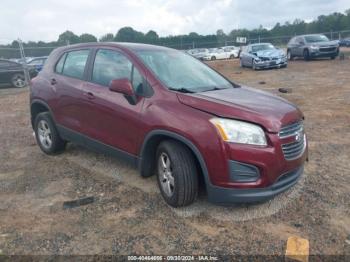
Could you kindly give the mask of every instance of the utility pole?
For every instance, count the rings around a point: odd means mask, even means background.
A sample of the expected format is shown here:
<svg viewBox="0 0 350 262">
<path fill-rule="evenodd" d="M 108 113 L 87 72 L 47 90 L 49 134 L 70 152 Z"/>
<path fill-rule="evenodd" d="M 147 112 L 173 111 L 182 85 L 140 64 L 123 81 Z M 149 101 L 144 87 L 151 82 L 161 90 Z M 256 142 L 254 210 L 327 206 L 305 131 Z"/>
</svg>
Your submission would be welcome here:
<svg viewBox="0 0 350 262">
<path fill-rule="evenodd" d="M 26 57 L 24 51 L 23 44 L 21 40 L 22 39 L 18 39 L 17 41 L 19 44 L 19 46 L 21 58 L 23 62 L 23 70 L 26 83 L 28 86 L 30 83 L 30 77 L 27 64 Z"/>
</svg>

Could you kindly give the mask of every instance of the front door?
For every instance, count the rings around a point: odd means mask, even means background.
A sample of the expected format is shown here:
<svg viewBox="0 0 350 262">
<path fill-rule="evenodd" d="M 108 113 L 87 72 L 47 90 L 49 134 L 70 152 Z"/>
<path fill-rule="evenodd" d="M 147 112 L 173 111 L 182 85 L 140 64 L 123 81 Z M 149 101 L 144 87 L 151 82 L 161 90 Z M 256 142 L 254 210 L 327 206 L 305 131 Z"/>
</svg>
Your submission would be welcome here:
<svg viewBox="0 0 350 262">
<path fill-rule="evenodd" d="M 128 78 L 131 82 L 136 93 L 138 89 L 143 82 L 143 78 L 138 70 L 124 54 L 119 51 L 111 49 L 98 49 L 96 54 L 91 72 L 90 81 L 85 83 L 83 87 L 84 91 L 87 95 L 84 98 L 88 104 L 84 118 L 86 132 L 89 137 L 105 144 L 135 155 L 137 154 L 136 144 L 140 137 L 141 127 L 139 119 L 143 103 L 145 98 L 141 96 L 138 96 L 136 103 L 131 103 L 123 94 L 109 91 L 109 83 L 115 79 Z"/>
</svg>

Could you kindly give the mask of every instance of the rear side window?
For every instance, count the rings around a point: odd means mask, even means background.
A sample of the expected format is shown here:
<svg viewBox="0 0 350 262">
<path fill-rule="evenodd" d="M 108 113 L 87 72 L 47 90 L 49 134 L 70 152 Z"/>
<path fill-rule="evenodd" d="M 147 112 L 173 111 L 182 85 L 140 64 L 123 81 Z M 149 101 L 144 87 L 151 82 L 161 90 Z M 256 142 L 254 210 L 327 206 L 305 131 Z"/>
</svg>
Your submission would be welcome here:
<svg viewBox="0 0 350 262">
<path fill-rule="evenodd" d="M 61 74 L 71 77 L 81 79 L 83 79 L 85 67 L 89 54 L 90 50 L 79 50 L 77 51 L 72 51 L 67 53 L 63 65 L 62 70 L 60 64 L 63 57 L 61 59 L 56 66 L 56 70 L 58 73 L 61 68 Z"/>
<path fill-rule="evenodd" d="M 61 74 L 63 69 L 64 62 L 67 54 L 65 53 L 60 59 L 56 65 L 55 69 L 55 73 L 56 72 Z"/>
<path fill-rule="evenodd" d="M 96 54 L 93 70 L 92 77 L 92 81 L 96 83 L 101 85 L 108 86 L 111 80 L 124 78 L 131 79 L 132 68 L 132 64 L 125 56 L 118 52 L 112 50 L 108 50 L 100 49 Z"/>
</svg>

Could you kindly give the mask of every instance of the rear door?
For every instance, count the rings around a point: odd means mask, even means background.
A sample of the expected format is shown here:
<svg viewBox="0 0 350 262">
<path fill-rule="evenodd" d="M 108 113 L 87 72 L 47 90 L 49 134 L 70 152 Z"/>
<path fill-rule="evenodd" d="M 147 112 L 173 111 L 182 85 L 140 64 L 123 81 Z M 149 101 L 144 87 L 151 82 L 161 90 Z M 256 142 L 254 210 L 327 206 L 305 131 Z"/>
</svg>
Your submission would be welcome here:
<svg viewBox="0 0 350 262">
<path fill-rule="evenodd" d="M 50 80 L 52 86 L 57 93 L 56 106 L 53 111 L 57 123 L 69 129 L 80 133 L 84 133 L 84 117 L 86 113 L 84 109 L 86 102 L 87 101 L 83 98 L 88 95 L 83 91 L 83 86 L 86 76 L 86 66 L 91 50 L 89 49 L 83 49 L 79 50 L 74 50 L 67 52 L 61 56 L 55 67 L 55 72 Z"/>
<path fill-rule="evenodd" d="M 85 98 L 87 104 L 85 117 L 86 129 L 87 135 L 91 138 L 134 155 L 138 154 L 136 146 L 140 137 L 140 133 L 142 129 L 139 118 L 143 103 L 145 98 L 142 93 L 147 84 L 144 79 L 139 70 L 123 52 L 115 49 L 97 49 L 90 71 L 89 82 L 85 83 L 83 89 L 90 96 Z M 110 91 L 109 84 L 113 79 L 129 78 L 134 88 L 135 93 L 138 94 L 136 104 L 131 103 L 123 94 Z"/>
</svg>

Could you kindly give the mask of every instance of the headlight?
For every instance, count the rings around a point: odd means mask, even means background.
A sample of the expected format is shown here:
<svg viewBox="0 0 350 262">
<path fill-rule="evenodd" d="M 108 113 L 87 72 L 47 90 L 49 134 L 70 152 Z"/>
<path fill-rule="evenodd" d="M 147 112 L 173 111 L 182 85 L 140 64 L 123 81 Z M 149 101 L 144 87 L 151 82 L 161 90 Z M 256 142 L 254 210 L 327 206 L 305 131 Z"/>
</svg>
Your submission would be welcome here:
<svg viewBox="0 0 350 262">
<path fill-rule="evenodd" d="M 319 47 L 315 45 L 311 45 L 310 48 L 313 49 L 319 49 Z"/>
<path fill-rule="evenodd" d="M 219 118 L 214 118 L 209 120 L 215 125 L 224 141 L 245 144 L 258 145 L 265 146 L 267 145 L 266 138 L 265 134 L 261 127 L 250 123 L 235 120 Z"/>
</svg>

